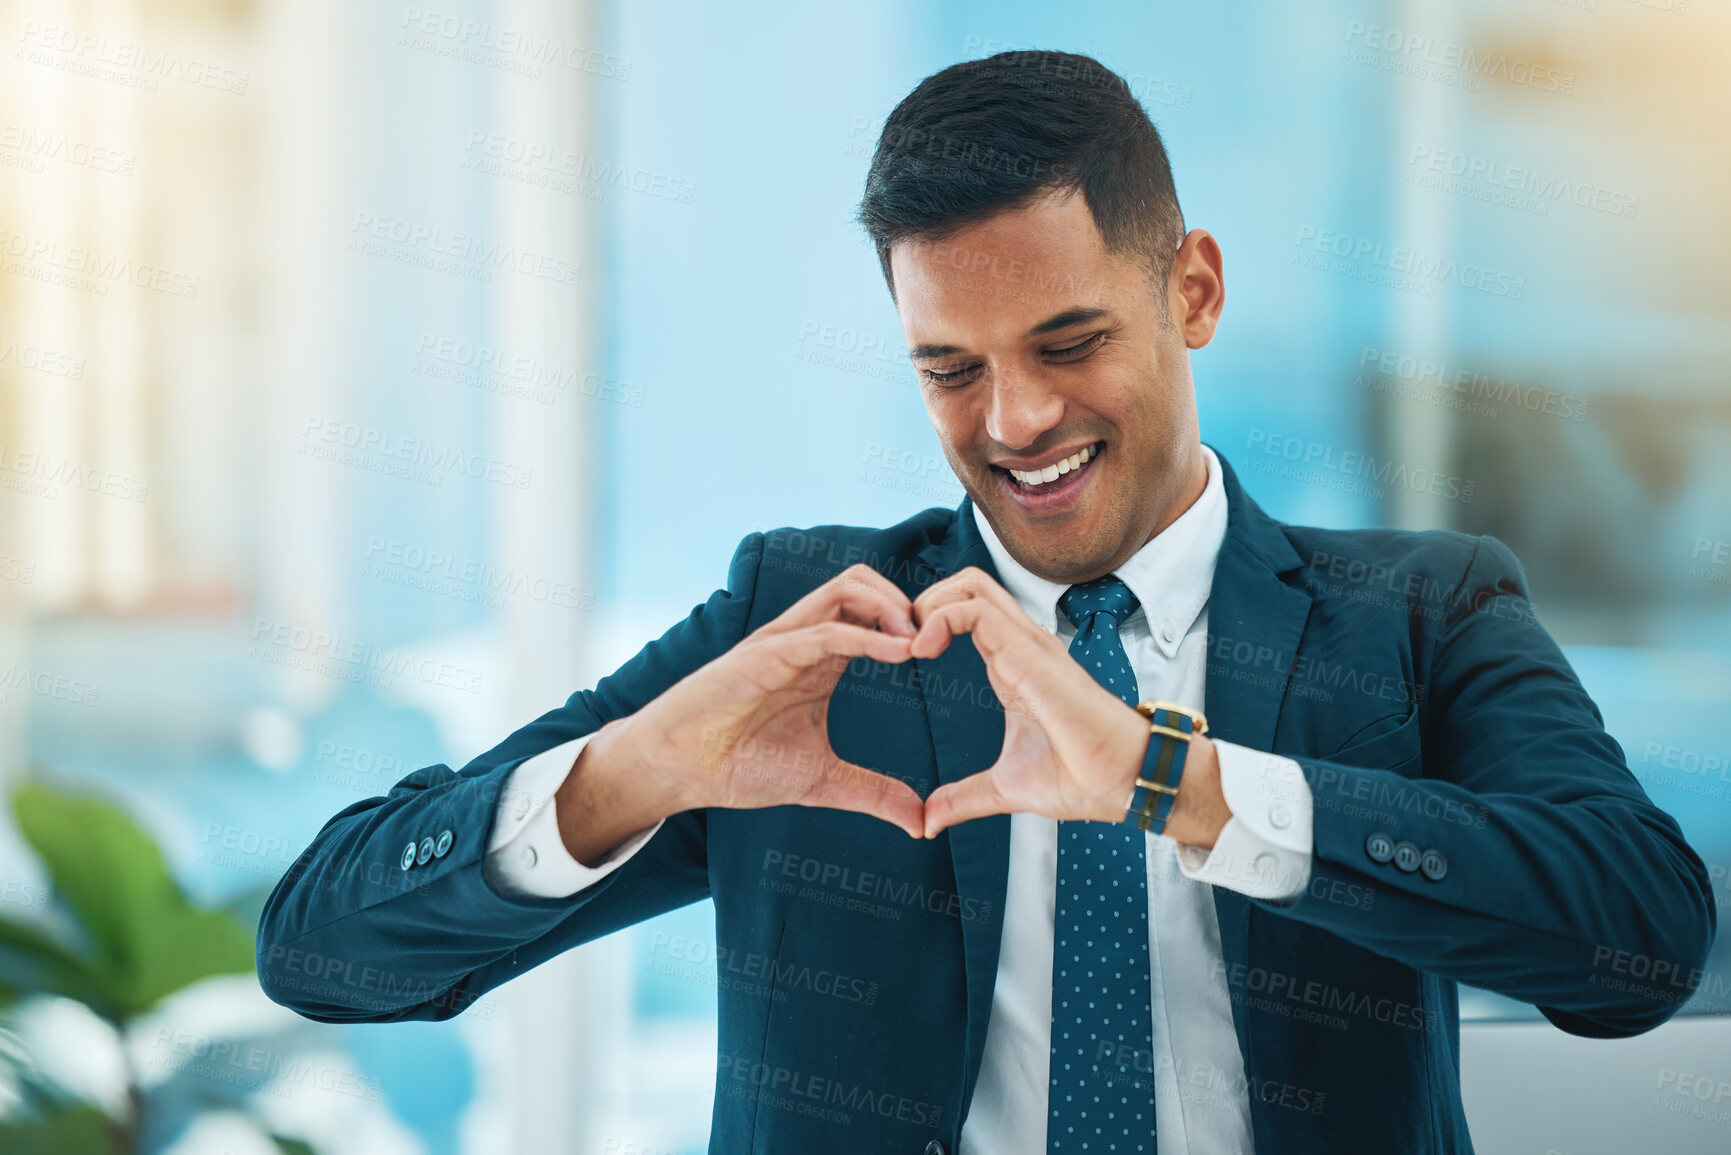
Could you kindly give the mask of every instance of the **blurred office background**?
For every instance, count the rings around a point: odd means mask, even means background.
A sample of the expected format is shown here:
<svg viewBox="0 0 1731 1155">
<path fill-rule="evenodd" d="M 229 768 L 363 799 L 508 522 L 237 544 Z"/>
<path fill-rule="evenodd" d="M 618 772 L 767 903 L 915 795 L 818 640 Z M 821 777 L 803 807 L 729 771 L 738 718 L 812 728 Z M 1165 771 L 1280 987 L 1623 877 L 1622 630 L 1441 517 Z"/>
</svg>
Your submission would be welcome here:
<svg viewBox="0 0 1731 1155">
<path fill-rule="evenodd" d="M 930 431 L 873 253 L 850 219 L 882 118 L 920 78 L 954 61 L 1027 46 L 1090 52 L 1126 76 L 1168 140 L 1187 223 L 1213 231 L 1225 251 L 1229 307 L 1217 341 L 1194 357 L 1204 434 L 1274 516 L 1310 524 L 1441 526 L 1500 535 L 1527 564 L 1536 606 L 1599 702 L 1635 773 L 1709 861 L 1723 910 L 1731 857 L 1731 238 L 1731 9 L 1701 0 L 1373 0 L 1203 5 L 1156 2 L 811 4 L 510 0 L 372 5 L 319 0 L 0 0 L 0 783 L 28 814 L 0 823 L 0 1124 L 61 1113 L 49 1150 L 687 1153 L 706 1149 L 714 1054 L 714 947 L 707 903 L 555 959 L 444 1024 L 321 1027 L 273 1006 L 245 972 L 202 977 L 195 959 L 153 988 L 103 996 L 43 965 L 42 941 L 103 946 L 102 874 L 172 877 L 190 904 L 248 928 L 263 895 L 328 817 L 431 762 L 457 767 L 613 667 L 714 589 L 740 536 L 773 525 L 888 522 L 962 497 Z M 1731 1068 L 1731 958 L 1723 948 L 1695 1003 L 1654 1034 L 1612 1044 L 1568 1038 L 1519 1005 L 1464 991 L 1463 1075 L 1481 1152 L 1725 1151 L 1731 1134 Z M 58 891 L 21 825 L 63 863 L 96 865 L 81 895 Z M 1347 453 L 1395 467 L 1364 475 Z"/>
</svg>

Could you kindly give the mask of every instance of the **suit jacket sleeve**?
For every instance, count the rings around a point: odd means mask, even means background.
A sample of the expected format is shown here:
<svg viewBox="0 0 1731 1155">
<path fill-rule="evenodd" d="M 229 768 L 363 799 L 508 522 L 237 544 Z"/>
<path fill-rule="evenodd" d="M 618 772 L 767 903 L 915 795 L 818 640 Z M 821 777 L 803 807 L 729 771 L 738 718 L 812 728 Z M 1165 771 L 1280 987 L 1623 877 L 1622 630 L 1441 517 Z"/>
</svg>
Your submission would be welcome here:
<svg viewBox="0 0 1731 1155">
<path fill-rule="evenodd" d="M 733 647 L 746 633 L 763 545 L 762 534 L 752 534 L 736 550 L 725 587 L 591 690 L 578 691 L 562 706 L 529 723 L 458 771 L 437 764 L 408 774 L 385 795 L 360 802 L 332 817 L 276 886 L 261 913 L 255 959 L 262 988 L 276 1001 L 320 1022 L 449 1018 L 501 983 L 564 950 L 708 895 L 705 813 L 695 810 L 670 817 L 638 853 L 597 883 L 565 898 L 538 898 L 503 894 L 487 880 L 484 865 L 496 812 L 513 770 L 528 758 L 634 712 L 689 673 Z M 406 870 L 400 866 L 405 846 L 448 830 L 454 835 L 447 854 Z"/>
<path fill-rule="evenodd" d="M 1414 672 L 1423 703 L 1399 726 L 1323 759 L 1298 758 L 1314 794 L 1315 878 L 1291 903 L 1258 902 L 1415 968 L 1527 1001 L 1566 1032 L 1593 1037 L 1622 1037 L 1652 1028 L 1675 1013 L 1699 981 L 1717 924 L 1708 872 L 1672 817 L 1649 801 L 1565 657 L 1533 616 L 1523 571 L 1511 552 L 1494 538 L 1481 537 Z M 1378 862 L 1366 844 L 1374 833 L 1441 853 L 1445 872 L 1400 869 L 1396 862 Z M 1337 881 L 1375 888 L 1375 903 L 1355 906 L 1327 900 Z"/>
</svg>

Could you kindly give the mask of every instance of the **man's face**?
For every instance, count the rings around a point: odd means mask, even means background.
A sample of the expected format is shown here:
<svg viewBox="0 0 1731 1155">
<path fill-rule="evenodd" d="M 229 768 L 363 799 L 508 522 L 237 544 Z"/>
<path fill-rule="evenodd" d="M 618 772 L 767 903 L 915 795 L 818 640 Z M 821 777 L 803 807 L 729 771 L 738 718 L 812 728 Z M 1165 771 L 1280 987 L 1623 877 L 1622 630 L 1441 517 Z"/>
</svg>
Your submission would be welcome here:
<svg viewBox="0 0 1731 1155">
<path fill-rule="evenodd" d="M 1201 237 L 1218 275 L 1218 249 L 1204 232 L 1187 238 L 1165 283 L 1155 284 L 1144 260 L 1109 254 L 1081 193 L 1050 194 L 1019 210 L 1006 211 L 941 241 L 898 243 L 890 252 L 898 309 L 931 420 L 952 468 L 1012 556 L 1037 575 L 1071 584 L 1104 575 L 1120 565 L 1199 496 L 1204 478 L 1187 347 L 1207 342 L 1218 312 L 1218 286 L 1203 336 L 1195 340 L 1194 287 L 1184 272 Z"/>
</svg>

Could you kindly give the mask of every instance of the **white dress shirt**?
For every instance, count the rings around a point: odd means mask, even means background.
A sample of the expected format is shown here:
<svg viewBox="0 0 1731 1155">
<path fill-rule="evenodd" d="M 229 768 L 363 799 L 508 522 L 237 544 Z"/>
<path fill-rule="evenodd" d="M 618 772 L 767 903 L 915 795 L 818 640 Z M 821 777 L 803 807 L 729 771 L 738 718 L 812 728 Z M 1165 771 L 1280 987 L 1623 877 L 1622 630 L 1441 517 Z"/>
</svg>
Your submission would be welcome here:
<svg viewBox="0 0 1731 1155">
<path fill-rule="evenodd" d="M 1157 1143 L 1162 1155 L 1252 1154 L 1248 1087 L 1233 1021 L 1211 886 L 1222 886 L 1264 900 L 1298 895 L 1308 883 L 1313 846 L 1311 793 L 1297 762 L 1215 739 L 1224 796 L 1232 814 L 1210 851 L 1147 835 L 1150 949 Z M 979 1080 L 960 1134 L 959 1155 L 1044 1155 L 1046 1148 L 1057 843 L 1057 822 L 1037 814 L 1012 814 L 1002 943 Z M 1207 601 L 1228 518 L 1220 466 L 1211 449 L 1202 446 L 1209 478 L 1201 498 L 1115 572 L 1141 604 L 1121 625 L 1120 638 L 1137 677 L 1139 698 L 1175 701 L 1205 711 Z M 565 851 L 550 800 L 587 740 L 585 736 L 523 761 L 504 791 L 484 867 L 497 888 L 539 898 L 568 896 L 612 872 L 653 836 L 660 824 L 638 833 L 591 868 L 580 865 Z M 1010 556 L 976 506 L 973 515 L 1003 584 L 1033 620 L 1068 644 L 1076 629 L 1056 608 L 1067 586 L 1034 576 Z"/>
</svg>

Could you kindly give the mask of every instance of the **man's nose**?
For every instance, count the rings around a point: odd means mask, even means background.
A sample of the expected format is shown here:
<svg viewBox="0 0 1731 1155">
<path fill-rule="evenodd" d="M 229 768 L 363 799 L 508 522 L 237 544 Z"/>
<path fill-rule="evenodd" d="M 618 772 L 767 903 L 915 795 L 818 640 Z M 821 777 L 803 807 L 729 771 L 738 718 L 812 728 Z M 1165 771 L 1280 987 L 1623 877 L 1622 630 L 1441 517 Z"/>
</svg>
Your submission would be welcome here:
<svg viewBox="0 0 1731 1155">
<path fill-rule="evenodd" d="M 1064 409 L 1064 399 L 1036 374 L 1015 368 L 996 371 L 989 382 L 990 396 L 985 430 L 994 441 L 1012 450 L 1022 450 L 1034 444 L 1042 434 L 1059 425 Z"/>
</svg>

